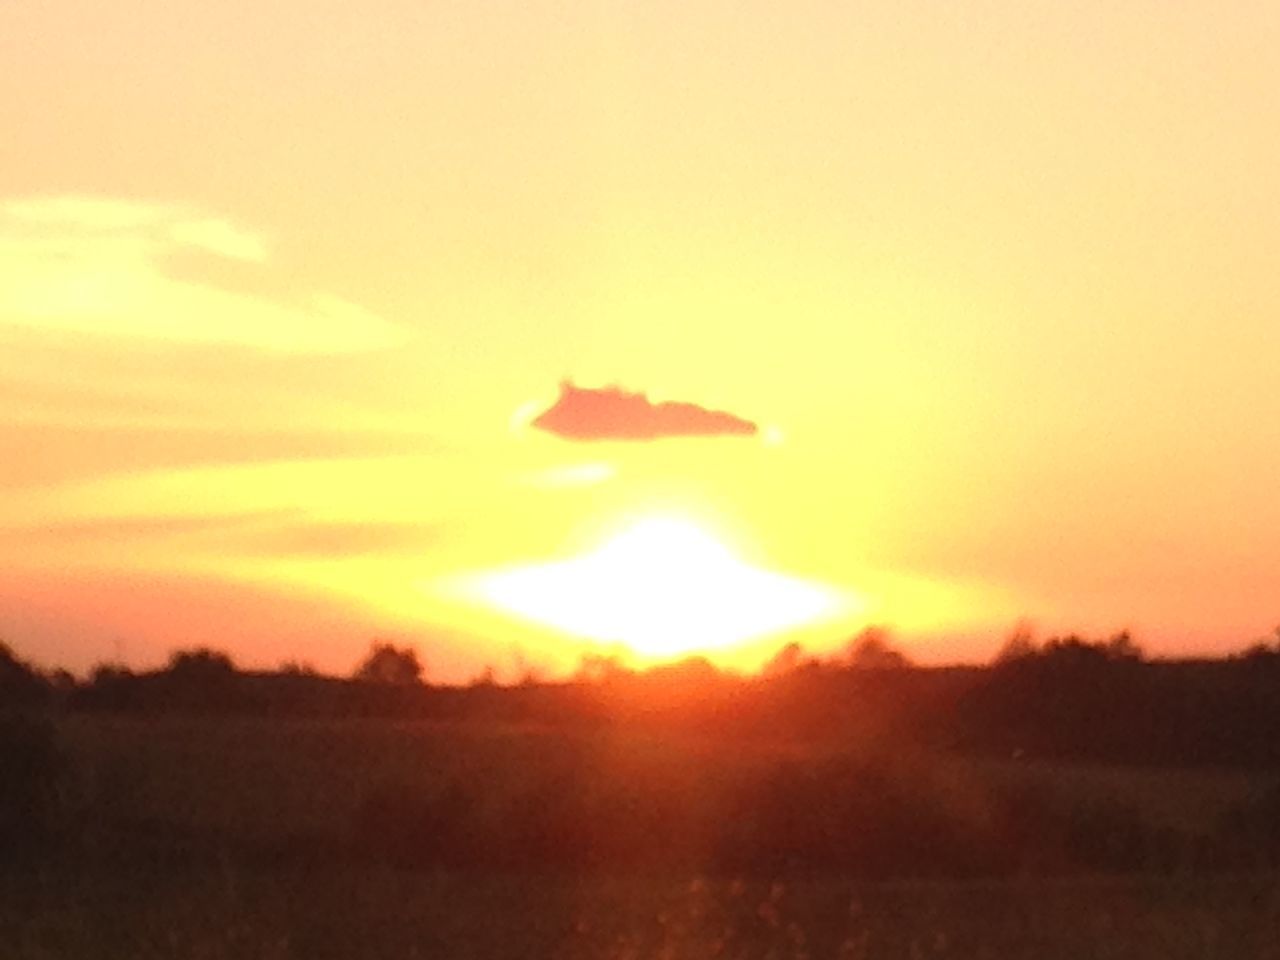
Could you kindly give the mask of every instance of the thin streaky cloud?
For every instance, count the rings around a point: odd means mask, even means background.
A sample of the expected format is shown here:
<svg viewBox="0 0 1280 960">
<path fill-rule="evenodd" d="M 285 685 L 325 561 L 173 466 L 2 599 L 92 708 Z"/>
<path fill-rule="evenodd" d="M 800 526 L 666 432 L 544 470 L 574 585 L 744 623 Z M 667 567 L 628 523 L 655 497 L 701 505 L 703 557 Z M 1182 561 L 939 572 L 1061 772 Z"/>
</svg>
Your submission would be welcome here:
<svg viewBox="0 0 1280 960">
<path fill-rule="evenodd" d="M 0 540 L 25 543 L 35 547 L 52 544 L 61 546 L 182 544 L 184 550 L 215 556 L 333 559 L 380 553 L 401 553 L 425 548 L 440 539 L 440 524 L 402 521 L 317 519 L 298 509 L 273 509 L 215 514 L 171 514 L 94 517 L 34 525 L 0 527 Z"/>
<path fill-rule="evenodd" d="M 142 427 L 97 427 L 34 423 L 9 425 L 0 436 L 0 451 L 8 465 L 0 475 L 0 489 L 53 486 L 113 475 L 197 467 L 313 460 L 389 457 L 438 452 L 439 443 L 429 435 L 388 432 L 288 431 Z"/>
</svg>

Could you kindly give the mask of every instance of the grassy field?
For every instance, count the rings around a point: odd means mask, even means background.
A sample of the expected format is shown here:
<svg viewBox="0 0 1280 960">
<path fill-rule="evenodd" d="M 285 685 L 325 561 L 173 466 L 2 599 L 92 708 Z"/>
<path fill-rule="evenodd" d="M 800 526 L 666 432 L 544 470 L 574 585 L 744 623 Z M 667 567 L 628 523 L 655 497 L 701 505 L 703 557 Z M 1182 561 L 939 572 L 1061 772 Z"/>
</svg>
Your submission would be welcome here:
<svg viewBox="0 0 1280 960">
<path fill-rule="evenodd" d="M 5 879 L 0 890 L 0 942 L 13 960 L 330 960 L 406 960 L 410 958 L 743 958 L 989 958 L 993 960 L 1110 958 L 1227 960 L 1280 957 L 1280 888 L 1274 878 L 1162 879 L 858 884 L 828 880 L 791 883 L 702 878 L 451 874 L 377 870 L 267 873 L 212 870 L 161 874 L 46 874 Z"/>
<path fill-rule="evenodd" d="M 547 847 L 534 847 L 533 867 L 421 861 L 409 869 L 363 847 L 370 814 L 390 817 L 392 847 L 416 836 L 414 818 L 440 798 L 462 797 L 463 814 L 449 829 L 499 835 L 542 805 L 552 807 L 552 845 L 588 842 L 595 817 L 633 832 L 646 849 L 700 851 L 697 833 L 733 838 L 739 825 L 725 822 L 739 792 L 765 782 L 781 782 L 781 828 L 806 839 L 805 824 L 822 820 L 833 782 L 915 799 L 977 829 L 989 821 L 995 797 L 1029 791 L 1062 812 L 1117 805 L 1154 829 L 1209 835 L 1226 814 L 1271 789 L 1274 777 L 1233 771 L 1136 769 L 968 758 L 912 752 L 904 747 L 742 742 L 611 729 L 582 732 L 484 724 L 329 722 L 176 717 L 128 718 L 62 717 L 59 732 L 67 773 L 60 790 L 75 841 L 71 852 L 0 871 L 0 957 L 27 960 L 290 958 L 749 958 L 1280 958 L 1280 877 L 1273 873 L 1171 868 L 1105 877 L 1058 864 L 992 879 L 878 880 L 832 869 L 726 869 L 723 861 L 657 859 L 639 868 L 539 862 Z M 889 771 L 879 779 L 845 781 L 835 776 L 850 762 Z M 370 798 L 409 798 L 402 807 L 370 806 Z M 759 840 L 773 821 L 758 821 L 745 836 Z M 844 827 L 874 833 L 884 825 L 873 820 Z"/>
<path fill-rule="evenodd" d="M 534 727 L 423 722 L 278 720 L 165 717 L 150 719 L 74 716 L 62 721 L 63 740 L 75 772 L 78 800 L 101 815 L 183 824 L 246 836 L 272 835 L 285 823 L 302 833 L 329 831 L 349 823 L 370 793 L 392 789 L 430 797 L 455 784 L 492 804 L 496 816 L 511 797 L 572 774 L 588 776 L 583 789 L 625 783 L 680 796 L 683 808 L 709 807 L 749 775 L 784 765 L 803 772 L 829 756 L 889 755 L 900 776 L 913 778 L 912 787 L 956 806 L 980 806 L 994 789 L 1035 789 L 1065 805 L 1106 800 L 1124 805 L 1156 825 L 1195 831 L 1210 830 L 1225 812 L 1276 784 L 1275 775 L 1216 769 L 1178 770 L 967 758 L 926 754 L 886 745 L 857 747 L 767 742 L 734 743 L 705 738 L 604 729 L 577 733 Z"/>
</svg>

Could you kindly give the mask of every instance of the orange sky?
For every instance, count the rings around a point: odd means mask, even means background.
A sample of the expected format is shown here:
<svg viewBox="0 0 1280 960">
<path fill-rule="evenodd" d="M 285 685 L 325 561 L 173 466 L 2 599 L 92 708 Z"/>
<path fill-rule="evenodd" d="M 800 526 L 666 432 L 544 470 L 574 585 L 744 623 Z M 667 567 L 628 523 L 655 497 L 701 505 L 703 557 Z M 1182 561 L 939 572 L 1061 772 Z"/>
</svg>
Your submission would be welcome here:
<svg viewBox="0 0 1280 960">
<path fill-rule="evenodd" d="M 457 587 L 470 576 L 591 556 L 637 518 L 682 518 L 748 565 L 838 595 L 843 603 L 799 634 L 818 648 L 873 620 L 891 623 L 922 660 L 987 656 L 1015 618 L 1029 616 L 1045 630 L 1131 628 L 1156 653 L 1238 648 L 1279 621 L 1280 250 L 1280 8 L 1265 2 L 705 3 L 300 3 L 51 0 L 0 8 L 0 70 L 7 148 L 0 152 L 0 634 L 31 658 L 78 668 L 118 656 L 149 665 L 179 643 L 214 643 L 253 665 L 295 658 L 346 671 L 376 633 L 419 642 L 433 676 L 455 679 L 518 659 L 565 669 L 591 644 L 499 614 Z M 760 435 L 582 443 L 521 425 L 569 378 L 726 411 L 767 428 Z M 745 667 L 767 655 L 775 636 L 720 654 Z"/>
</svg>

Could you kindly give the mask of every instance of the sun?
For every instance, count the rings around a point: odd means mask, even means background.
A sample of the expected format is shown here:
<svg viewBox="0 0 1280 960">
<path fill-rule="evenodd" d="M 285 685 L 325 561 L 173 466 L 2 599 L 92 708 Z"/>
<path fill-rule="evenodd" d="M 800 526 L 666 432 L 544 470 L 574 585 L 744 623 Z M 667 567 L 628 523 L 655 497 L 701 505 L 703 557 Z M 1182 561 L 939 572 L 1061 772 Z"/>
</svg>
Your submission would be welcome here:
<svg viewBox="0 0 1280 960">
<path fill-rule="evenodd" d="M 504 612 L 574 636 L 610 644 L 622 644 L 640 656 L 659 659 L 700 651 L 722 650 L 761 637 L 805 625 L 833 613 L 839 605 L 835 592 L 806 581 L 751 566 L 705 529 L 686 519 L 660 516 L 636 520 L 586 554 L 565 561 L 522 567 L 479 576 L 472 586 L 483 602 Z"/>
</svg>

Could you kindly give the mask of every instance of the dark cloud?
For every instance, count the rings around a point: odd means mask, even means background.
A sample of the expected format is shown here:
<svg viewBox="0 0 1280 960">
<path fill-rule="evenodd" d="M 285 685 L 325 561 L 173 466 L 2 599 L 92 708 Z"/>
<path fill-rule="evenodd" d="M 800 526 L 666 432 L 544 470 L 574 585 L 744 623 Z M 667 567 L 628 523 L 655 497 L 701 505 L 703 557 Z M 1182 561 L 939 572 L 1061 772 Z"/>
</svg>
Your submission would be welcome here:
<svg viewBox="0 0 1280 960">
<path fill-rule="evenodd" d="M 533 426 L 567 439 L 583 441 L 604 440 L 644 441 L 667 437 L 714 436 L 753 436 L 759 431 L 755 423 L 724 411 L 711 410 L 689 402 L 653 402 L 642 392 L 631 393 L 616 386 L 585 388 L 563 381 L 557 401 L 532 421 Z"/>
</svg>

